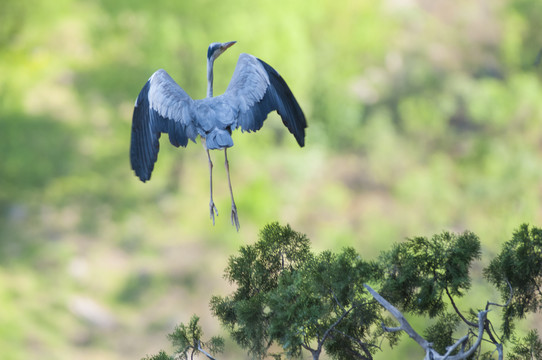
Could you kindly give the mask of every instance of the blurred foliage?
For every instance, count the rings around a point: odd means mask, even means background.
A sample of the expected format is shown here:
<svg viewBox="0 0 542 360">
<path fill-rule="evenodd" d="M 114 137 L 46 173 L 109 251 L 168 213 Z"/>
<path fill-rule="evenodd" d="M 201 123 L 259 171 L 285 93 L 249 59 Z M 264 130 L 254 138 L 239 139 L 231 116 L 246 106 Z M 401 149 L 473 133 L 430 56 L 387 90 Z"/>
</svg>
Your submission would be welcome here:
<svg viewBox="0 0 542 360">
<path fill-rule="evenodd" d="M 41 358 L 57 359 L 80 358 L 126 359 L 157 352 L 163 342 L 162 332 L 200 312 L 202 324 L 219 328 L 200 299 L 208 297 L 214 287 L 226 287 L 215 280 L 227 263 L 227 255 L 241 244 L 251 243 L 259 227 L 276 220 L 288 222 L 311 237 L 317 250 L 350 247 L 374 256 L 399 239 L 447 230 L 457 232 L 471 229 L 480 235 L 482 252 L 495 253 L 518 223 L 541 223 L 542 180 L 540 119 L 542 114 L 541 69 L 533 65 L 542 43 L 538 23 L 542 13 L 542 3 L 535 0 L 429 2 L 421 0 L 343 1 L 316 0 L 309 4 L 289 1 L 255 2 L 246 0 L 202 1 L 2 0 L 0 4 L 0 305 L 7 310 L 0 315 L 0 347 L 6 359 Z M 128 153 L 132 107 L 139 90 L 154 70 L 164 67 L 194 99 L 205 96 L 205 55 L 209 42 L 238 40 L 215 64 L 215 92 L 226 88 L 240 52 L 249 52 L 268 62 L 285 78 L 304 110 L 309 124 L 306 147 L 300 150 L 273 113 L 258 134 L 234 133 L 235 147 L 228 153 L 241 225 L 240 235 L 228 225 L 229 197 L 221 152 L 212 153 L 215 163 L 215 201 L 221 214 L 214 228 L 208 220 L 208 178 L 206 156 L 199 144 L 176 150 L 164 142 L 150 183 L 141 184 L 129 169 Z M 412 350 L 400 348 L 404 358 Z"/>
</svg>

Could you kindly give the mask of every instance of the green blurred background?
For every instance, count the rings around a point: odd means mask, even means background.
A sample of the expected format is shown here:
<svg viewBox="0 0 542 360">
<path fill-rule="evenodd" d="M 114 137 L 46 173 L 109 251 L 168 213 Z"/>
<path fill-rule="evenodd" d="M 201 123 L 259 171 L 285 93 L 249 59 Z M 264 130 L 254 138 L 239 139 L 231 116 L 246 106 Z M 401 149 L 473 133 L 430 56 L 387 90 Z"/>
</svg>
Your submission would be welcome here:
<svg viewBox="0 0 542 360">
<path fill-rule="evenodd" d="M 210 297 L 232 291 L 221 275 L 228 259 L 241 245 L 254 242 L 261 227 L 275 219 L 309 235 L 316 251 L 352 246 L 369 260 L 405 237 L 469 229 L 481 236 L 485 259 L 473 270 L 475 277 L 522 221 L 540 226 L 542 218 L 542 130 L 542 68 L 533 64 L 542 45 L 542 2 L 535 0 L 470 0 L 302 1 L 58 0 L 0 0 L 0 348 L 2 359 L 137 359 L 170 347 L 165 334 L 197 312 L 207 335 L 225 334 L 207 308 Z M 143 84 L 156 69 L 165 68 L 194 99 L 206 96 L 206 51 L 210 42 L 238 40 L 215 64 L 215 94 L 225 90 L 240 52 L 249 52 L 268 62 L 283 75 L 303 108 L 309 124 L 305 148 L 300 149 L 274 113 L 258 134 L 234 133 L 235 148 L 228 152 L 241 225 L 239 234 L 229 223 L 230 202 L 222 153 L 215 151 L 215 198 L 220 214 L 214 227 L 209 219 L 207 158 L 200 143 L 176 150 L 165 137 L 151 181 L 143 185 L 131 172 L 128 155 L 133 104 Z M 487 299 L 498 300 L 498 295 L 481 282 L 474 282 L 473 294 L 462 306 L 484 306 Z M 382 359 L 422 356 L 405 338 L 400 348 L 378 355 Z M 244 357 L 233 343 L 222 358 Z M 540 318 L 527 320 L 525 326 L 539 326 Z"/>
</svg>

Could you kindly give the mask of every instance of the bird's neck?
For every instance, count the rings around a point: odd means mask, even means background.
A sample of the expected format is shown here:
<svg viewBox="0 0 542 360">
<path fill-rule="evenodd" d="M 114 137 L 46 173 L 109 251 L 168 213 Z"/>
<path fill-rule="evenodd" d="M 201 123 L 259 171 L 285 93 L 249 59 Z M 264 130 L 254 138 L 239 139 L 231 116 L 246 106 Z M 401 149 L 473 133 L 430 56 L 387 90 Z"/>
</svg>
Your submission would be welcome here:
<svg viewBox="0 0 542 360">
<path fill-rule="evenodd" d="M 207 63 L 207 78 L 208 82 L 207 91 L 207 97 L 209 98 L 213 97 L 213 68 L 214 60 L 210 59 Z"/>
</svg>

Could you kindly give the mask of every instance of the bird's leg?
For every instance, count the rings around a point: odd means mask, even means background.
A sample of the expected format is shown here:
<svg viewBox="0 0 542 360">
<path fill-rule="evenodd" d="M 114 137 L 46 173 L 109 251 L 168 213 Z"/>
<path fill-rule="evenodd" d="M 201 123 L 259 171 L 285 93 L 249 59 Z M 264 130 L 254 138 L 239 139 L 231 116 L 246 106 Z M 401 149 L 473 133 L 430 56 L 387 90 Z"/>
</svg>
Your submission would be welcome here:
<svg viewBox="0 0 542 360">
<path fill-rule="evenodd" d="M 210 204 L 209 202 L 210 210 L 210 218 L 211 218 L 213 222 L 213 227 L 215 224 L 215 211 L 217 216 L 218 216 L 218 210 L 215 205 L 213 199 L 213 189 L 212 174 L 213 164 L 210 156 L 209 149 L 205 148 L 208 156 L 209 165 L 210 179 Z"/>
<path fill-rule="evenodd" d="M 227 173 L 228 180 L 230 193 L 231 195 L 232 206 L 231 219 L 232 225 L 236 226 L 237 231 L 239 231 L 240 226 L 238 218 L 237 210 L 236 205 L 234 199 L 232 187 L 230 178 L 229 165 L 228 159 L 227 156 L 227 148 L 224 148 L 225 161 L 225 165 Z"/>
</svg>

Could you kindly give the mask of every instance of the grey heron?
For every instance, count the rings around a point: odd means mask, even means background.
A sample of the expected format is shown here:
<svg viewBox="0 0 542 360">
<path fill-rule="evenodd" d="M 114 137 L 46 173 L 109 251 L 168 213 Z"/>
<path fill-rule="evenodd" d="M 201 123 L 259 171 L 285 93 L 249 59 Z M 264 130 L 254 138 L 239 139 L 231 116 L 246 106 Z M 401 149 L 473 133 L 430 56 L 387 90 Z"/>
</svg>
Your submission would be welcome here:
<svg viewBox="0 0 542 360">
<path fill-rule="evenodd" d="M 304 146 L 306 119 L 297 101 L 284 80 L 273 68 L 263 61 L 251 55 L 244 53 L 240 55 L 231 80 L 224 94 L 213 97 L 213 64 L 218 57 L 236 42 L 213 43 L 208 47 L 207 62 L 207 98 L 194 100 L 162 69 L 156 71 L 148 80 L 137 97 L 133 113 L 130 154 L 131 166 L 137 176 L 144 182 L 150 179 L 159 150 L 159 139 L 162 133 L 168 133 L 171 145 L 186 147 L 189 139 L 195 143 L 199 135 L 208 157 L 210 180 L 210 217 L 214 223 L 218 211 L 213 200 L 212 162 L 209 150 L 224 149 L 225 163 L 232 205 L 231 222 L 239 232 L 239 221 L 230 178 L 227 149 L 233 146 L 232 131 L 240 127 L 242 131 L 250 132 L 259 130 L 270 112 L 276 110 L 281 117 L 283 123 L 293 135 L 300 147 Z"/>
</svg>

